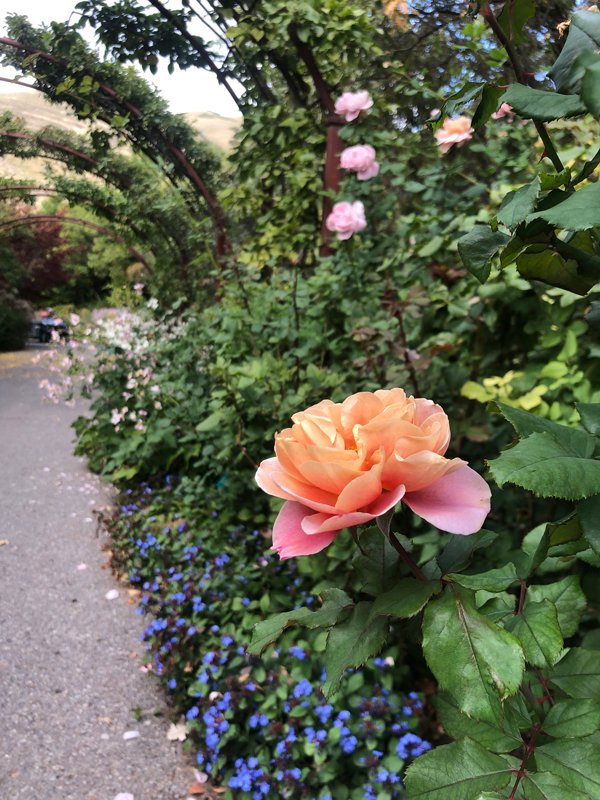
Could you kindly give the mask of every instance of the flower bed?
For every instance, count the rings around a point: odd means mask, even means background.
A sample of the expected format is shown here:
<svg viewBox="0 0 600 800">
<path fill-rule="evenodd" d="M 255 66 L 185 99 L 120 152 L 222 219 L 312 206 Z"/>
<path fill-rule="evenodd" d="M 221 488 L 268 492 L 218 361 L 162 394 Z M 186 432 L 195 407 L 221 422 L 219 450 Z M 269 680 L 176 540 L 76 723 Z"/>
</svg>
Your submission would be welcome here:
<svg viewBox="0 0 600 800">
<path fill-rule="evenodd" d="M 431 746 L 423 737 L 426 720 L 419 695 L 414 692 L 407 669 L 394 668 L 400 648 L 391 647 L 363 668 L 346 674 L 339 693 L 328 703 L 320 690 L 325 678 L 318 653 L 325 648 L 325 635 L 307 631 L 295 642 L 289 638 L 260 659 L 248 656 L 245 650 L 253 625 L 268 613 L 317 602 L 310 592 L 311 582 L 289 562 L 282 564 L 269 550 L 261 532 L 191 505 L 194 486 L 188 479 L 177 485 L 170 478 L 158 491 L 145 484 L 126 492 L 112 524 L 114 566 L 141 589 L 141 612 L 152 617 L 143 635 L 150 665 L 169 693 L 176 709 L 185 715 L 189 740 L 196 750 L 199 767 L 215 782 L 228 787 L 227 797 L 245 797 L 367 798 L 390 799 L 404 796 L 401 779 L 404 766 Z"/>
</svg>

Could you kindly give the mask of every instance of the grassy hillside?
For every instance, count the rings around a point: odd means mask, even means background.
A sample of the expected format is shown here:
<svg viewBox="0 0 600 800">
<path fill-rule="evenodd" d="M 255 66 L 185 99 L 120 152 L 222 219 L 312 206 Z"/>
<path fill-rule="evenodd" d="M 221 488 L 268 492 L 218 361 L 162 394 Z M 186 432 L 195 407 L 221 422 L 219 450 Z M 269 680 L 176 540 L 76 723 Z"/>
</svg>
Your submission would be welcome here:
<svg viewBox="0 0 600 800">
<path fill-rule="evenodd" d="M 88 127 L 87 123 L 76 118 L 69 110 L 67 106 L 49 103 L 41 93 L 34 91 L 25 92 L 0 92 L 0 112 L 7 111 L 22 118 L 29 129 L 38 130 L 47 126 L 53 126 L 84 134 Z M 221 149 L 229 150 L 234 135 L 241 123 L 241 117 L 228 118 L 212 112 L 190 112 L 183 115 L 184 119 L 198 132 L 199 136 Z M 15 177 L 36 181 L 43 179 L 43 161 L 39 159 L 26 161 L 9 156 L 0 157 L 0 174 L 5 177 Z"/>
</svg>

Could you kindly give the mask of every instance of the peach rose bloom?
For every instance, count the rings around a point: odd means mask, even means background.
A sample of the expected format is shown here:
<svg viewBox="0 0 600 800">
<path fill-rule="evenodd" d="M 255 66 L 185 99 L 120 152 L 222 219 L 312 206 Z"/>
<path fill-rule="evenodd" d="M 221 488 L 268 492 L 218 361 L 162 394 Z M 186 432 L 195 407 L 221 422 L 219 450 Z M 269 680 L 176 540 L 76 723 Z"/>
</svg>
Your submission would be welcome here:
<svg viewBox="0 0 600 800">
<path fill-rule="evenodd" d="M 443 154 L 447 153 L 451 147 L 456 144 L 459 148 L 467 141 L 471 139 L 474 131 L 471 125 L 471 120 L 465 116 L 461 116 L 454 118 L 446 118 L 441 126 L 434 134 L 441 152 Z"/>
<path fill-rule="evenodd" d="M 442 530 L 457 534 L 470 534 L 479 530 L 490 509 L 490 490 L 485 481 L 461 459 L 444 457 L 450 438 L 449 421 L 442 408 L 428 399 L 408 397 L 401 388 L 353 394 L 340 404 L 325 400 L 292 417 L 294 425 L 275 435 L 275 457 L 262 461 L 256 474 L 256 482 L 267 493 L 286 500 L 274 524 L 273 547 L 282 558 L 316 553 L 328 546 L 342 529 L 372 521 L 402 501 L 421 517 Z"/>
</svg>

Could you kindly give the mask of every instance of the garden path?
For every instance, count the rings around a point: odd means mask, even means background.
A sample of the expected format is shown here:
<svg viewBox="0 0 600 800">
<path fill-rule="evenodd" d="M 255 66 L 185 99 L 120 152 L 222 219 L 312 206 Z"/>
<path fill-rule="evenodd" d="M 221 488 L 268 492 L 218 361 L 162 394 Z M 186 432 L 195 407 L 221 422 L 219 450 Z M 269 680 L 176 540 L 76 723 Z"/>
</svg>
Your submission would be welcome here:
<svg viewBox="0 0 600 800">
<path fill-rule="evenodd" d="M 102 550 L 104 533 L 98 535 L 93 510 L 108 504 L 107 492 L 72 453 L 73 435 L 70 424 L 80 410 L 43 402 L 37 382 L 48 375 L 42 362 L 36 365 L 31 350 L 22 354 L 0 355 L 0 797 L 14 800 L 113 800 L 122 793 L 137 800 L 182 800 L 194 779 L 191 766 L 179 743 L 168 740 L 169 719 L 156 713 L 165 712 L 164 696 L 152 677 L 140 671 L 143 648 L 138 638 L 144 623 L 135 613 L 135 602 L 126 586 L 118 584 L 106 565 L 106 555 Z M 106 594 L 117 589 L 119 596 L 109 601 Z M 123 739 L 124 734 L 133 730 L 140 735 Z"/>
</svg>

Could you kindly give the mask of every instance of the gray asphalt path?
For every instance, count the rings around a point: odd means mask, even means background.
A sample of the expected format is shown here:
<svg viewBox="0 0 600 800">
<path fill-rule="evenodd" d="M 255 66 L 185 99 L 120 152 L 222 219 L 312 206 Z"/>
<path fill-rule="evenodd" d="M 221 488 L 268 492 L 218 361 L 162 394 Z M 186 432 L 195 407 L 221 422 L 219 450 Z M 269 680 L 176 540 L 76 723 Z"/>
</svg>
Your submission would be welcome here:
<svg viewBox="0 0 600 800">
<path fill-rule="evenodd" d="M 178 743 L 167 740 L 169 724 L 163 696 L 153 677 L 140 671 L 143 649 L 138 637 L 144 624 L 125 585 L 118 583 L 106 567 L 105 534 L 97 535 L 93 509 L 107 505 L 107 493 L 72 453 L 73 434 L 69 426 L 79 410 L 42 402 L 38 381 L 46 376 L 43 366 L 32 364 L 32 353 L 22 357 L 0 356 L 0 800 L 113 800 L 121 793 L 129 793 L 137 800 L 183 800 L 193 777 L 191 761 Z M 123 733 L 137 730 L 139 737 L 124 740 Z M 119 598 L 106 600 L 107 592 L 117 589 Z"/>
</svg>

